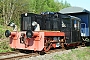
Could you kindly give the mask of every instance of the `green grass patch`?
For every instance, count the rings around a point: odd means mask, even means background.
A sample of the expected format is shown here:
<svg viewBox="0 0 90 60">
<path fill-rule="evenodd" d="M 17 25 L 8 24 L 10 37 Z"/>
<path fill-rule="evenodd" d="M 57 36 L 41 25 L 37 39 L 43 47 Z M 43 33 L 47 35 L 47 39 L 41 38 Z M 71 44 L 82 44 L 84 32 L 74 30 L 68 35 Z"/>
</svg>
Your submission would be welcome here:
<svg viewBox="0 0 90 60">
<path fill-rule="evenodd" d="M 71 52 L 67 53 L 69 54 L 56 55 L 53 57 L 53 60 L 90 60 L 90 47 L 88 47 L 83 49 L 77 50 L 72 49 Z"/>
<path fill-rule="evenodd" d="M 13 50 L 9 47 L 9 45 L 8 41 L 3 41 L 1 42 L 0 43 L 0 52 L 9 52 Z"/>
</svg>

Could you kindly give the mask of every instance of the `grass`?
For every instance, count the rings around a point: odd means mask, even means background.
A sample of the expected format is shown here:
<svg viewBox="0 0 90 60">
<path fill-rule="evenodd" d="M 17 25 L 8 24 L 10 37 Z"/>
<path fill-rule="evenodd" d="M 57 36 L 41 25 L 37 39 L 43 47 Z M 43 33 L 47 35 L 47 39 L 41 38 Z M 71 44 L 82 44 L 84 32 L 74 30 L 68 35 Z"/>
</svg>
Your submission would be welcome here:
<svg viewBox="0 0 90 60">
<path fill-rule="evenodd" d="M 3 40 L 5 41 L 0 42 L 0 53 L 3 52 L 9 52 L 13 50 L 9 47 L 9 45 L 8 41 Z"/>
<path fill-rule="evenodd" d="M 72 48 L 71 52 L 67 53 L 69 54 L 56 55 L 53 57 L 53 60 L 90 60 L 90 47 L 88 47 L 83 49 L 77 50 L 73 50 Z"/>
</svg>

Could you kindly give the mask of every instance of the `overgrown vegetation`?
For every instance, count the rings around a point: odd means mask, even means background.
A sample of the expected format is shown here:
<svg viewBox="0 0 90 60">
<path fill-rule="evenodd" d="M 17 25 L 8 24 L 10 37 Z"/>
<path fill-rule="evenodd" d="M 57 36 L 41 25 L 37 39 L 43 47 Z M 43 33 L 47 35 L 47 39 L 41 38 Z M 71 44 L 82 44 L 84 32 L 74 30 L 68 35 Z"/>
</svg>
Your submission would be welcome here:
<svg viewBox="0 0 90 60">
<path fill-rule="evenodd" d="M 90 47 L 89 47 L 87 48 L 86 48 L 78 50 L 73 50 L 72 48 L 71 52 L 67 53 L 69 54 L 56 55 L 53 57 L 53 60 L 90 60 Z"/>
</svg>

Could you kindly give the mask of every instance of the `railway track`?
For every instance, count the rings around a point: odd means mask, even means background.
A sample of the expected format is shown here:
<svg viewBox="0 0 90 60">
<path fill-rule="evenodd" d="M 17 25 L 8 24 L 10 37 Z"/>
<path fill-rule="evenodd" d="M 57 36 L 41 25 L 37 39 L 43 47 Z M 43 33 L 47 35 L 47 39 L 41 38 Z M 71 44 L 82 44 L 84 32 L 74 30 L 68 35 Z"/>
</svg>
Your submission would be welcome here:
<svg viewBox="0 0 90 60">
<path fill-rule="evenodd" d="M 0 53 L 0 60 L 6 60 L 7 58 L 16 57 L 14 56 L 26 55 L 23 53 L 18 52 L 14 51 L 16 52 L 12 52 Z M 9 58 L 9 60 L 10 60 L 10 59 Z"/>
<path fill-rule="evenodd" d="M 18 52 L 9 52 L 5 53 L 0 53 L 0 60 L 19 60 L 20 59 L 32 57 L 39 56 L 41 54 L 35 53 L 31 53 L 27 54 Z M 48 52 L 45 53 L 48 54 L 52 53 L 65 51 L 67 49 L 62 49 L 56 48 L 58 49 L 52 49 Z M 78 46 L 78 48 L 81 48 L 81 46 Z M 69 50 L 70 50 L 70 49 L 69 48 Z"/>
<path fill-rule="evenodd" d="M 40 54 L 36 52 L 37 53 L 30 53 L 28 54 L 16 52 L 8 52 L 6 53 L 0 53 L 0 60 L 18 60 L 24 58 L 33 57 L 41 55 Z M 61 49 L 53 49 L 55 50 L 51 49 L 50 51 L 45 53 L 46 54 L 55 53 L 53 52 L 64 51 Z M 43 54 L 43 53 L 42 52 L 42 54 Z"/>
<path fill-rule="evenodd" d="M 15 54 L 20 53 L 18 52 L 12 51 L 14 52 L 8 52 L 0 53 L 0 56 L 4 55 Z"/>
<path fill-rule="evenodd" d="M 17 56 L 9 57 L 0 59 L 1 60 L 18 60 L 22 58 L 26 58 L 39 55 L 40 54 L 33 53 L 29 53 L 31 54 L 26 54 Z"/>
</svg>

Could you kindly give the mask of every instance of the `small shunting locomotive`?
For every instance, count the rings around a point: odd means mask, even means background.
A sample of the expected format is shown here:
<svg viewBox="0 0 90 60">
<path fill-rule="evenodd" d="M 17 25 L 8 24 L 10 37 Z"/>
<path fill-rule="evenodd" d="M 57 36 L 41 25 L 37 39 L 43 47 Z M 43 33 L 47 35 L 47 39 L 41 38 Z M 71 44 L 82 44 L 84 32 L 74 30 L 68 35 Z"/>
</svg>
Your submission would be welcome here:
<svg viewBox="0 0 90 60">
<path fill-rule="evenodd" d="M 44 12 L 40 14 L 28 13 L 21 14 L 21 18 L 20 23 L 21 21 L 20 26 L 21 24 L 20 31 L 13 31 L 11 32 L 8 30 L 5 31 L 5 36 L 10 38 L 10 47 L 12 48 L 19 49 L 28 50 L 39 51 L 43 51 L 47 52 L 48 51 L 52 48 L 60 47 L 65 48 L 67 46 L 75 46 L 82 42 L 80 32 L 80 20 L 81 22 L 80 18 L 79 18 L 72 16 L 64 14 L 63 14 L 56 12 Z"/>
</svg>

